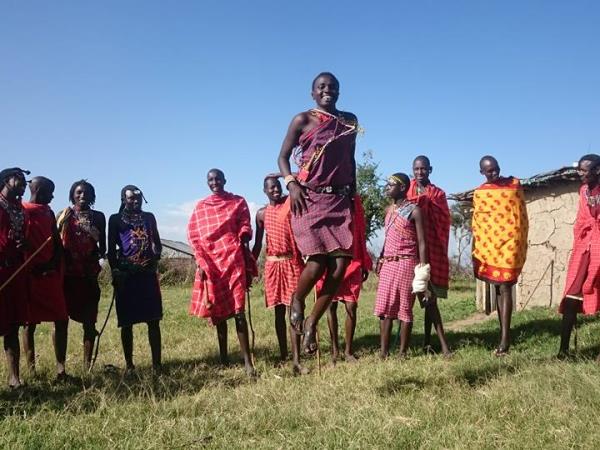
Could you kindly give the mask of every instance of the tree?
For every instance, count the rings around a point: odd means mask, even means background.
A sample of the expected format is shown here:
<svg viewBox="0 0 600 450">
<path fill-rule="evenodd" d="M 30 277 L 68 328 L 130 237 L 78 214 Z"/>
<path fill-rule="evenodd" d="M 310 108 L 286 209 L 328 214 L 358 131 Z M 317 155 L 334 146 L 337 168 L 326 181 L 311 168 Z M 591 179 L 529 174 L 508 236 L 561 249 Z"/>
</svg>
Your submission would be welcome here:
<svg viewBox="0 0 600 450">
<path fill-rule="evenodd" d="M 471 228 L 472 212 L 472 207 L 470 203 L 456 201 L 450 206 L 451 218 L 451 228 L 456 244 L 457 269 L 462 270 L 462 260 L 465 250 L 469 249 L 472 241 L 472 232 Z"/>
<path fill-rule="evenodd" d="M 383 227 L 387 203 L 383 193 L 383 181 L 381 177 L 377 172 L 379 164 L 373 161 L 373 154 L 372 150 L 366 150 L 362 156 L 362 162 L 357 163 L 357 189 L 362 201 L 365 212 L 366 232 L 366 236 L 369 241 L 379 229 Z"/>
</svg>

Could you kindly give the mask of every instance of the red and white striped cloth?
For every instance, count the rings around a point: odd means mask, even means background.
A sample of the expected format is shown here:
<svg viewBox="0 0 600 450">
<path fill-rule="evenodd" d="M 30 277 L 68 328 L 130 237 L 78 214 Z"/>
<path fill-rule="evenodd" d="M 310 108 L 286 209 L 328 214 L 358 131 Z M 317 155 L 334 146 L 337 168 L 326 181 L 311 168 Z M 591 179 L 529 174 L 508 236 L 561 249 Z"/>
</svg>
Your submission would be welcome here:
<svg viewBox="0 0 600 450">
<path fill-rule="evenodd" d="M 269 205 L 265 208 L 264 225 L 266 236 L 266 258 L 264 272 L 265 302 L 267 307 L 271 308 L 281 304 L 289 306 L 291 297 L 297 286 L 298 279 L 303 267 L 302 259 L 294 240 L 290 221 L 291 213 L 287 207 L 287 214 L 281 214 L 286 208 L 284 201 L 282 203 L 275 205 Z"/>
<path fill-rule="evenodd" d="M 414 276 L 414 269 L 419 261 L 417 255 L 417 238 L 415 224 L 409 217 L 416 205 L 408 204 L 399 209 L 395 207 L 390 208 L 385 220 L 385 237 L 383 255 L 389 257 L 404 257 L 397 260 L 383 262 L 380 272 L 374 312 L 375 316 L 400 320 L 404 322 L 413 322 L 413 308 L 415 296 L 412 292 L 412 283 Z"/>
<path fill-rule="evenodd" d="M 195 316 L 207 318 L 213 325 L 245 310 L 245 300 L 247 271 L 256 273 L 256 265 L 251 255 L 245 254 L 241 239 L 252 235 L 249 210 L 246 202 L 242 197 L 225 192 L 221 194 L 213 194 L 197 203 L 188 225 L 188 240 L 195 252 L 196 262 L 207 275 L 207 280 L 203 281 L 198 271 L 196 273 L 189 313 Z"/>
</svg>

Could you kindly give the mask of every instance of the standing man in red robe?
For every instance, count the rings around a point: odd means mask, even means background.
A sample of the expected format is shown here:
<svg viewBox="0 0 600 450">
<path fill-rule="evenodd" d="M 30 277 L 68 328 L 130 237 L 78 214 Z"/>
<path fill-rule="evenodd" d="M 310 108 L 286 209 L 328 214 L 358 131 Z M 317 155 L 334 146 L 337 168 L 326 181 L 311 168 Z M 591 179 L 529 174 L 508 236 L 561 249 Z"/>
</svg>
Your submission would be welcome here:
<svg viewBox="0 0 600 450">
<path fill-rule="evenodd" d="M 432 324 L 440 341 L 442 353 L 446 356 L 450 356 L 451 352 L 447 343 L 443 327 L 441 315 L 437 303 L 437 298 L 447 298 L 449 283 L 449 271 L 448 248 L 451 219 L 447 199 L 444 191 L 430 182 L 429 177 L 433 169 L 427 156 L 420 155 L 413 160 L 413 175 L 407 195 L 407 199 L 416 203 L 423 212 L 429 263 L 431 267 L 430 284 L 430 292 L 428 297 L 424 302 L 425 308 L 424 329 L 424 349 L 426 353 L 432 352 L 430 343 Z"/>
<path fill-rule="evenodd" d="M 212 194 L 198 202 L 188 224 L 188 240 L 195 253 L 197 268 L 189 311 L 191 315 L 208 319 L 211 324 L 216 325 L 221 363 L 229 364 L 227 346 L 227 319 L 234 318 L 241 350 L 244 360 L 246 372 L 249 376 L 255 376 L 255 371 L 250 353 L 248 326 L 245 315 L 245 301 L 246 291 L 250 286 L 252 278 L 256 273 L 256 266 L 249 249 L 249 244 L 252 234 L 249 209 L 245 200 L 241 197 L 225 191 L 226 178 L 220 169 L 211 169 L 207 175 L 207 183 Z"/>
<path fill-rule="evenodd" d="M 27 213 L 29 242 L 33 250 L 45 246 L 30 262 L 30 270 L 28 279 L 29 287 L 29 320 L 22 333 L 23 346 L 30 371 L 35 373 L 35 346 L 34 335 L 37 324 L 43 322 L 54 322 L 53 344 L 55 352 L 57 373 L 56 380 L 61 381 L 68 379 L 65 368 L 67 345 L 67 334 L 68 318 L 63 288 L 62 245 L 57 229 L 55 216 L 49 205 L 53 198 L 55 186 L 52 181 L 44 177 L 34 177 L 30 183 L 30 189 L 31 193 L 30 202 L 24 202 L 23 205 Z"/>
<path fill-rule="evenodd" d="M 27 272 L 24 268 L 25 253 L 29 246 L 26 237 L 26 215 L 21 202 L 21 198 L 26 188 L 25 174 L 30 173 L 19 168 L 11 168 L 0 171 L 0 335 L 4 337 L 4 348 L 7 361 L 8 385 L 12 390 L 22 386 L 19 370 L 20 351 L 18 333 L 19 326 L 28 322 L 28 301 Z"/>
<path fill-rule="evenodd" d="M 302 259 L 293 237 L 290 219 L 290 211 L 286 207 L 285 202 L 288 196 L 282 196 L 282 187 L 279 181 L 279 173 L 265 176 L 263 190 L 269 201 L 268 205 L 258 210 L 256 217 L 256 232 L 252 254 L 257 261 L 262 248 L 263 237 L 266 232 L 266 254 L 263 278 L 264 282 L 266 308 L 273 308 L 275 312 L 275 327 L 280 350 L 281 361 L 287 360 L 286 310 L 289 306 L 291 296 L 295 290 L 303 265 Z M 301 365 L 299 359 L 300 337 L 290 328 L 294 374 L 305 374 L 309 371 Z"/>
<path fill-rule="evenodd" d="M 574 226 L 574 233 L 573 248 L 569 262 L 563 297 L 559 310 L 563 314 L 560 347 L 558 357 L 568 357 L 571 332 L 575 324 L 578 312 L 589 316 L 600 311 L 600 155 L 594 154 L 583 155 L 578 164 L 578 170 L 582 183 L 580 190 L 578 210 Z M 597 359 L 600 363 L 600 354 Z"/>
</svg>

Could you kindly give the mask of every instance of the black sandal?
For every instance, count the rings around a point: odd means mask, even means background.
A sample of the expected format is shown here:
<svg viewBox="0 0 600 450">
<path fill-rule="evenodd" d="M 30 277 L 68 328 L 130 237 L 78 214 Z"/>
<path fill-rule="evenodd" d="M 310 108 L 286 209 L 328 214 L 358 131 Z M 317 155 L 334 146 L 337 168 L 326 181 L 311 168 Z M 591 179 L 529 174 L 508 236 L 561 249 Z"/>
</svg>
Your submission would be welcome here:
<svg viewBox="0 0 600 450">
<path fill-rule="evenodd" d="M 301 304 L 296 298 L 294 293 L 292 296 L 290 303 L 289 315 L 289 319 L 290 325 L 293 331 L 298 335 L 303 335 L 304 331 L 304 320 L 305 322 L 304 313 L 304 306 L 300 311 L 293 306 L 296 305 Z"/>
</svg>

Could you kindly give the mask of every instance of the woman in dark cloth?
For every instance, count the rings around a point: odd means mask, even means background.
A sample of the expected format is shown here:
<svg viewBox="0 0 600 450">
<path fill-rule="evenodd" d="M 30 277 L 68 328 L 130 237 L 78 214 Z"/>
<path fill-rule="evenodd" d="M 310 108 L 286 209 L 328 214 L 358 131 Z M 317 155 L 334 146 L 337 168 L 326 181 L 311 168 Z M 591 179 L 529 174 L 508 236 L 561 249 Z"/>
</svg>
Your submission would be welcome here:
<svg viewBox="0 0 600 450">
<path fill-rule="evenodd" d="M 101 270 L 99 260 L 105 258 L 106 250 L 106 222 L 104 213 L 91 209 L 95 202 L 96 196 L 94 186 L 85 180 L 80 180 L 73 183 L 69 192 L 69 199 L 72 205 L 59 213 L 57 220 L 58 229 L 64 249 L 65 263 L 64 292 L 68 314 L 70 319 L 83 324 L 84 368 L 88 369 L 91 363 L 94 344 L 97 333 L 95 328 L 101 291 L 98 282 L 98 276 Z"/>
<path fill-rule="evenodd" d="M 155 218 L 153 214 L 141 210 L 143 195 L 140 189 L 132 185 L 127 185 L 121 191 L 121 206 L 119 212 L 109 217 L 108 244 L 108 258 L 112 271 L 113 281 L 116 291 L 116 310 L 126 364 L 126 372 L 132 372 L 135 368 L 133 362 L 133 338 L 132 325 L 139 323 L 146 323 L 148 327 L 148 336 L 151 350 L 153 370 L 160 371 L 161 365 L 161 336 L 159 323 L 162 318 L 162 302 L 157 270 L 157 264 L 161 254 L 162 248 Z"/>
</svg>

